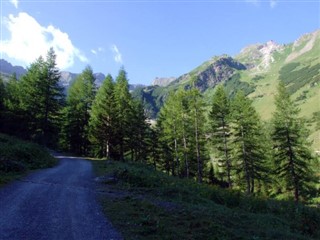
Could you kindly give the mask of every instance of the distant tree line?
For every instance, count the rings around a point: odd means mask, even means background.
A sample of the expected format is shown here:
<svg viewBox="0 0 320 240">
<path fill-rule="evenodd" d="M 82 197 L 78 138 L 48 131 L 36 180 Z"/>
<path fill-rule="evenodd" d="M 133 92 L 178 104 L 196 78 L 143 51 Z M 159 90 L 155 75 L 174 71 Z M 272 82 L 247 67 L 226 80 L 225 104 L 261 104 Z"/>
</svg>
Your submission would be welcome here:
<svg viewBox="0 0 320 240">
<path fill-rule="evenodd" d="M 57 148 L 80 155 L 101 157 L 122 161 L 133 161 L 149 164 L 159 170 L 175 176 L 194 179 L 200 183 L 205 182 L 239 190 L 251 194 L 276 197 L 291 198 L 296 201 L 307 200 L 317 195 L 315 169 L 320 165 L 312 155 L 307 139 L 308 135 L 304 120 L 299 118 L 299 110 L 291 100 L 283 84 L 279 84 L 275 100 L 276 110 L 270 123 L 262 122 L 251 101 L 243 92 L 239 91 L 230 98 L 221 84 L 217 88 L 209 105 L 205 102 L 198 88 L 180 89 L 169 94 L 155 124 L 150 124 L 146 118 L 142 103 L 134 99 L 129 92 L 127 73 L 122 67 L 115 79 L 108 74 L 100 87 L 96 86 L 93 70 L 87 66 L 70 87 L 66 96 L 63 92 L 63 88 L 59 85 L 60 73 L 56 66 L 56 56 L 53 49 L 49 49 L 46 58 L 40 57 L 27 68 L 27 72 L 19 81 L 14 74 L 6 83 L 0 77 L 0 132 L 31 140 L 52 148 Z"/>
</svg>

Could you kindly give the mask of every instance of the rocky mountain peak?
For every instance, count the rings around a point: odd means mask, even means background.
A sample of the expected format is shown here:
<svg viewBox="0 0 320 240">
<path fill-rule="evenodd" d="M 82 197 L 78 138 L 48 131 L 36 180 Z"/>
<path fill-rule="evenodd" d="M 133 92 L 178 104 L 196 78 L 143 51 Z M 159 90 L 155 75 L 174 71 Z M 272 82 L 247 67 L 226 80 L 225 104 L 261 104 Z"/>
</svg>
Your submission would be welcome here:
<svg viewBox="0 0 320 240">
<path fill-rule="evenodd" d="M 236 59 L 240 60 L 240 61 L 245 63 L 249 68 L 254 68 L 260 71 L 264 71 L 268 69 L 270 65 L 274 60 L 273 54 L 276 52 L 280 52 L 284 49 L 284 45 L 283 44 L 279 44 L 272 40 L 270 40 L 265 43 L 261 44 L 261 43 L 254 44 L 249 46 L 242 49 L 239 55 L 236 56 Z"/>
</svg>

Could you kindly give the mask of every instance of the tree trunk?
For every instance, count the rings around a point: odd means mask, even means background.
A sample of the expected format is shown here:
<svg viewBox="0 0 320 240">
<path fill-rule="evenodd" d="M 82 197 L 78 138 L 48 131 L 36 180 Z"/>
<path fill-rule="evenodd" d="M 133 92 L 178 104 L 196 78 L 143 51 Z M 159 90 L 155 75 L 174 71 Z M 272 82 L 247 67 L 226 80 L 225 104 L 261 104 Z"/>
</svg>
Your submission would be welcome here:
<svg viewBox="0 0 320 240">
<path fill-rule="evenodd" d="M 189 165 L 187 151 L 187 147 L 186 138 L 184 135 L 183 139 L 184 147 L 184 152 L 185 166 L 185 170 L 186 178 L 189 178 Z"/>
<path fill-rule="evenodd" d="M 199 136 L 198 121 L 198 113 L 196 108 L 195 111 L 195 133 L 196 149 L 196 153 L 198 168 L 198 182 L 201 183 L 202 183 L 203 171 L 203 166 L 200 154 Z"/>
<path fill-rule="evenodd" d="M 249 169 L 248 162 L 246 158 L 247 158 L 247 153 L 245 147 L 244 141 L 244 137 L 243 126 L 241 126 L 241 131 L 242 143 L 242 147 L 243 161 L 245 173 L 246 183 L 247 184 L 246 191 L 249 196 L 250 194 L 251 187 L 250 180 Z"/>
<path fill-rule="evenodd" d="M 222 120 L 223 128 L 224 145 L 224 152 L 226 160 L 227 171 L 227 175 L 228 187 L 231 188 L 232 188 L 231 175 L 231 165 L 228 153 L 227 139 L 226 132 L 225 122 L 223 121 Z"/>
</svg>

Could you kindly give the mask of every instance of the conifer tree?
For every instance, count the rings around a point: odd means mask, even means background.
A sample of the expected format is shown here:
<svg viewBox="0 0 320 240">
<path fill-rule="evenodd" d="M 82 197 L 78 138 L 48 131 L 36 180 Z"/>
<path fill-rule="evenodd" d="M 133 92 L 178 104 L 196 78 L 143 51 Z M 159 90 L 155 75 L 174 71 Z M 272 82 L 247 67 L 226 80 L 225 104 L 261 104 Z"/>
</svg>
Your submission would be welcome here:
<svg viewBox="0 0 320 240">
<path fill-rule="evenodd" d="M 4 107 L 5 91 L 5 87 L 4 82 L 1 76 L 0 77 L 0 114 L 4 111 Z M 1 114 L 0 116 L 1 118 Z"/>
<path fill-rule="evenodd" d="M 92 103 L 94 99 L 96 91 L 95 80 L 92 69 L 88 65 L 83 71 L 76 79 L 69 89 L 66 103 L 66 107 L 64 110 L 64 116 L 65 122 L 63 128 L 62 134 L 65 138 L 64 142 L 67 148 L 73 152 L 80 154 L 87 154 L 89 150 L 89 120 Z"/>
<path fill-rule="evenodd" d="M 307 192 L 308 186 L 312 181 L 312 172 L 310 168 L 310 164 L 312 159 L 312 155 L 309 147 L 309 143 L 307 142 L 308 132 L 302 119 L 299 118 L 299 110 L 290 99 L 290 95 L 286 91 L 284 84 L 280 83 L 278 87 L 278 91 L 275 100 L 276 110 L 273 116 L 273 128 L 272 137 L 274 144 L 274 160 L 276 168 L 276 173 L 279 178 L 283 180 L 285 191 L 291 192 L 295 201 L 299 201 L 301 197 L 305 197 Z"/>
<path fill-rule="evenodd" d="M 181 143 L 181 128 L 181 119 L 180 117 L 181 109 L 178 108 L 182 106 L 179 103 L 180 99 L 178 99 L 177 94 L 173 92 L 171 92 L 168 97 L 164 105 L 160 111 L 158 125 L 159 123 L 159 129 L 161 129 L 161 133 L 160 138 L 161 142 L 165 144 L 167 149 L 170 149 L 174 158 L 169 160 L 168 164 L 170 165 L 171 174 L 174 175 L 179 174 L 180 163 Z"/>
<path fill-rule="evenodd" d="M 0 131 L 3 131 L 2 126 L 3 128 L 4 120 L 5 104 L 4 105 L 5 95 L 5 87 L 4 82 L 1 76 L 0 77 Z"/>
<path fill-rule="evenodd" d="M 130 130 L 131 119 L 133 115 L 132 104 L 132 99 L 131 95 L 129 91 L 129 86 L 126 71 L 122 68 L 119 73 L 116 79 L 114 90 L 115 110 L 115 115 L 116 121 L 115 130 L 117 137 L 117 143 L 119 158 L 123 162 L 125 153 L 128 148 L 129 128 Z"/>
<path fill-rule="evenodd" d="M 209 116 L 212 134 L 211 138 L 216 152 L 215 153 L 219 160 L 219 167 L 223 170 L 223 174 L 226 176 L 229 187 L 233 186 L 232 185 L 231 176 L 232 165 L 231 158 L 231 150 L 230 145 L 231 137 L 230 139 L 231 134 L 230 125 L 231 118 L 230 117 L 231 112 L 230 108 L 230 104 L 227 96 L 222 85 L 219 85 L 213 97 L 212 101 L 211 110 Z"/>
<path fill-rule="evenodd" d="M 21 106 L 21 98 L 22 94 L 20 91 L 20 86 L 16 74 L 13 74 L 5 85 L 5 91 L 3 97 L 3 110 L 2 114 L 0 127 L 1 132 L 17 136 L 23 138 L 28 138 L 27 129 L 27 119 L 23 110 Z"/>
<path fill-rule="evenodd" d="M 190 115 L 192 119 L 193 125 L 193 131 L 194 135 L 193 139 L 195 149 L 197 166 L 197 180 L 200 184 L 203 180 L 203 174 L 205 154 L 205 135 L 204 128 L 206 120 L 204 113 L 205 104 L 203 100 L 203 98 L 199 90 L 195 88 L 192 88 L 189 92 L 189 97 Z"/>
<path fill-rule="evenodd" d="M 128 131 L 130 137 L 128 137 L 128 144 L 130 149 L 131 155 L 131 160 L 133 161 L 146 162 L 147 160 L 148 145 L 147 140 L 149 128 L 149 126 L 146 121 L 146 118 L 142 103 L 138 101 L 133 101 L 132 104 L 132 115 Z"/>
<path fill-rule="evenodd" d="M 92 143 L 99 146 L 98 155 L 106 157 L 108 160 L 113 153 L 113 146 L 115 142 L 116 137 L 114 132 L 114 128 L 116 124 L 115 117 L 114 88 L 114 84 L 112 76 L 108 74 L 105 79 L 98 91 L 96 96 L 93 102 L 91 111 L 89 124 L 90 128 L 90 138 Z"/>
<path fill-rule="evenodd" d="M 25 112 L 25 116 L 28 121 L 29 131 L 32 139 L 37 141 L 45 145 L 52 144 L 52 140 L 57 135 L 57 131 L 59 115 L 63 102 L 63 88 L 59 85 L 60 73 L 56 66 L 56 56 L 54 50 L 51 48 L 48 52 L 46 58 L 40 57 L 33 63 L 29 66 L 27 73 L 23 76 L 20 85 L 19 83 L 21 94 L 21 107 Z"/>
<path fill-rule="evenodd" d="M 243 184 L 247 194 L 251 194 L 255 192 L 255 183 L 259 180 L 263 179 L 266 170 L 264 166 L 266 160 L 264 149 L 262 145 L 261 136 L 262 135 L 260 119 L 256 111 L 252 105 L 252 101 L 244 96 L 243 92 L 238 92 L 235 97 L 232 103 L 233 141 L 232 145 L 234 152 L 234 163 L 238 178 L 238 184 L 241 188 Z"/>
</svg>

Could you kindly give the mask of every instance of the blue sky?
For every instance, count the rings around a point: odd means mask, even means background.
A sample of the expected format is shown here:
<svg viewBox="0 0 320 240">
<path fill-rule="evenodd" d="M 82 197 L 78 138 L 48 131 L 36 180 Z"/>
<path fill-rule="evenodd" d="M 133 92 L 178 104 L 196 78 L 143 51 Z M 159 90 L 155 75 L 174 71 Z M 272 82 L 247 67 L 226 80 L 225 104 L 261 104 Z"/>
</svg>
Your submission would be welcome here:
<svg viewBox="0 0 320 240">
<path fill-rule="evenodd" d="M 266 42 L 272 40 L 278 43 L 288 43 L 292 42 L 305 33 L 311 32 L 320 28 L 320 1 L 261 0 L 225 1 L 171 1 L 167 0 L 123 1 L 111 1 L 107 0 L 91 1 L 27 0 L 1 0 L 1 46 L 0 51 L 1 57 L 16 65 L 27 66 L 39 56 L 45 54 L 49 47 L 53 46 L 58 56 L 57 62 L 60 69 L 78 73 L 82 71 L 89 64 L 95 72 L 110 73 L 115 77 L 122 65 L 126 69 L 130 83 L 137 83 L 150 84 L 155 77 L 177 77 L 191 70 L 215 55 L 227 54 L 234 56 L 244 47 L 250 44 Z"/>
</svg>

